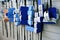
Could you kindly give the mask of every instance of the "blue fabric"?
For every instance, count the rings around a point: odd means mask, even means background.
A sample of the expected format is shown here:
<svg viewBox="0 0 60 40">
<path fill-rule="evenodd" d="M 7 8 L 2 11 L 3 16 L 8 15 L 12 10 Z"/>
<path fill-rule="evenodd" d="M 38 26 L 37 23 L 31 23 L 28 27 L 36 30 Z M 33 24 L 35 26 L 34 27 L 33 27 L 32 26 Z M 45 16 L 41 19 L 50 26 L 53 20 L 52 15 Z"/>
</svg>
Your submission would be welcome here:
<svg viewBox="0 0 60 40">
<path fill-rule="evenodd" d="M 43 30 L 43 22 L 39 23 L 39 22 L 35 25 L 37 25 L 36 28 L 37 28 L 36 33 L 42 32 Z"/>
<path fill-rule="evenodd" d="M 6 15 L 9 19 L 10 22 L 14 22 L 14 16 L 13 11 L 16 9 L 14 8 L 10 8 L 9 7 L 8 12 Z"/>
<path fill-rule="evenodd" d="M 28 25 L 27 20 L 23 20 L 19 23 L 22 25 Z"/>
<path fill-rule="evenodd" d="M 19 14 L 17 14 L 19 13 L 15 14 L 15 20 L 16 18 L 15 22 L 20 22 Z"/>
<path fill-rule="evenodd" d="M 23 11 L 25 11 L 23 12 L 28 11 L 28 7 L 23 6 L 22 5 L 20 9 L 21 13 Z"/>
<path fill-rule="evenodd" d="M 33 6 L 32 5 L 28 6 L 29 10 L 28 8 L 28 13 L 27 13 L 29 17 L 30 15 L 30 19 L 28 19 L 28 25 L 31 25 L 29 26 L 33 25 L 32 22 L 33 24 L 34 15 Z"/>
<path fill-rule="evenodd" d="M 22 15 L 21 19 L 21 23 L 20 24 L 24 25 L 28 25 L 27 20 L 28 20 L 28 16 L 27 11 L 28 11 L 28 7 L 23 7 L 23 5 L 20 9 L 21 13 L 21 17 Z"/>
<path fill-rule="evenodd" d="M 17 12 L 16 17 L 17 18 L 19 18 L 19 14 Z"/>
<path fill-rule="evenodd" d="M 6 16 L 8 16 L 8 13 L 6 13 Z"/>
<path fill-rule="evenodd" d="M 27 25 L 26 24 L 25 29 L 29 31 L 34 32 L 35 28 L 34 27 L 34 23 L 33 24 L 32 23 L 32 20 L 34 22 L 34 14 L 35 13 L 31 10 L 28 11 L 28 16 L 31 16 L 31 18 L 32 19 L 28 20 L 28 23 L 32 24 L 32 25 Z M 43 20 L 43 17 L 40 17 L 40 21 L 42 22 L 37 22 L 36 27 L 37 28 L 36 33 L 42 32 L 43 30 L 43 22 L 42 24 Z M 38 15 L 38 17 L 39 17 L 39 16 Z"/>
<path fill-rule="evenodd" d="M 34 14 L 33 11 L 28 11 L 28 16 L 30 16 L 30 19 L 28 19 L 28 25 L 34 25 L 32 24 L 33 22 L 33 18 Z"/>
<path fill-rule="evenodd" d="M 14 22 L 18 24 L 14 24 L 17 26 L 21 25 L 20 24 L 20 22 Z"/>
<path fill-rule="evenodd" d="M 28 15 L 33 15 L 34 14 L 33 11 L 28 11 Z"/>
<path fill-rule="evenodd" d="M 28 9 L 29 7 L 28 11 L 32 11 L 33 10 L 33 6 L 29 6 Z"/>
<path fill-rule="evenodd" d="M 15 22 L 20 22 L 20 19 L 18 18 L 16 18 Z"/>
<path fill-rule="evenodd" d="M 13 14 L 13 11 L 16 9 L 14 8 L 9 8 L 8 11 L 9 14 Z"/>
<path fill-rule="evenodd" d="M 14 18 L 9 18 L 9 22 L 14 22 Z"/>
<path fill-rule="evenodd" d="M 28 16 L 27 12 L 21 12 L 22 18 L 22 20 L 28 20 Z"/>
<path fill-rule="evenodd" d="M 43 18 L 45 17 L 40 17 L 40 22 L 43 22 Z"/>
<path fill-rule="evenodd" d="M 50 8 L 48 9 L 49 13 L 49 17 L 52 18 L 57 18 L 57 9 L 53 7 L 54 8 Z"/>
<path fill-rule="evenodd" d="M 39 33 L 43 31 L 43 23 L 37 23 L 36 26 L 37 24 L 36 29 L 37 27 L 36 33 Z M 30 26 L 26 25 L 25 28 L 25 29 L 29 31 L 34 32 L 34 28 L 35 30 L 34 26 Z"/>
<path fill-rule="evenodd" d="M 49 14 L 49 18 L 55 18 L 56 20 L 57 16 L 57 9 L 54 7 L 52 7 L 48 9 Z M 51 22 L 47 21 L 49 22 L 42 22 L 45 24 L 57 24 L 55 22 Z M 43 13 L 45 10 L 44 8 L 44 10 Z"/>
<path fill-rule="evenodd" d="M 27 25 L 26 24 L 25 29 L 29 31 L 34 32 L 34 30 L 33 26 L 29 26 Z"/>
<path fill-rule="evenodd" d="M 8 18 L 14 18 L 13 14 L 11 14 L 9 15 L 8 13 Z"/>
<path fill-rule="evenodd" d="M 38 0 L 38 5 L 42 4 L 41 3 L 41 0 Z"/>
<path fill-rule="evenodd" d="M 28 25 L 28 16 L 31 15 L 32 17 L 33 11 L 30 10 L 32 10 L 32 6 L 28 7 L 23 7 L 22 5 L 20 9 L 21 13 L 21 17 L 22 15 L 21 20 L 21 24 L 24 25 Z M 30 21 L 30 20 L 29 19 L 29 21 Z"/>
<path fill-rule="evenodd" d="M 19 13 L 16 13 L 14 14 L 15 18 L 14 16 L 15 20 L 15 25 L 18 26 L 19 26 L 21 21 L 20 18 Z"/>
<path fill-rule="evenodd" d="M 38 22 L 37 22 L 36 26 L 37 24 L 37 29 L 38 29 L 42 28 L 39 26 L 43 26 L 43 23 L 41 22 L 42 23 Z"/>
<path fill-rule="evenodd" d="M 28 21 L 28 25 L 33 25 L 33 21 L 29 20 Z"/>
<path fill-rule="evenodd" d="M 9 12 L 5 15 L 9 17 L 7 18 L 13 18 L 13 11 L 16 9 L 14 8 L 9 8 L 8 11 Z"/>
<path fill-rule="evenodd" d="M 28 7 L 21 6 L 20 10 L 21 12 L 22 17 L 21 20 L 22 22 L 28 20 L 28 16 L 27 11 L 28 11 Z"/>
</svg>

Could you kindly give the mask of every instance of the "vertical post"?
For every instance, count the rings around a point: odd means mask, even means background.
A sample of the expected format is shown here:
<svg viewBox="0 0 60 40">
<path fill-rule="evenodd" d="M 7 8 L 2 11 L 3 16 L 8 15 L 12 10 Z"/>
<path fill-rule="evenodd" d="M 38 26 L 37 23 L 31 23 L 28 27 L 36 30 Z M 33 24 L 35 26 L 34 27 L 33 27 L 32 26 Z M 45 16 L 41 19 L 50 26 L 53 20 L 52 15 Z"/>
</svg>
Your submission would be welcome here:
<svg viewBox="0 0 60 40">
<path fill-rule="evenodd" d="M 17 36 L 18 29 L 16 25 L 15 27 L 15 22 L 11 24 L 12 28 L 12 34 L 13 34 L 12 38 L 16 40 L 19 38 L 17 38 L 18 34 Z M 17 7 L 16 0 L 13 1 L 13 0 L 12 1 L 12 7 L 15 8 L 16 11 Z"/>
<path fill-rule="evenodd" d="M 4 15 L 2 15 L 2 33 L 4 35 L 3 17 Z M 3 11 L 3 8 L 4 8 L 4 2 L 2 1 L 2 11 Z M 3 13 L 3 12 L 2 12 Z"/>
<path fill-rule="evenodd" d="M 8 36 L 8 32 L 7 23 L 4 21 L 6 32 L 7 38 Z M 5 9 L 7 9 L 7 0 L 5 4 Z M 5 13 L 4 16 L 6 16 Z"/>
<path fill-rule="evenodd" d="M 7 33 L 5 27 L 4 17 L 5 15 L 3 13 L 3 20 L 2 18 L 3 23 L 4 33 L 5 38 L 7 35 Z M 3 4 L 4 10 L 6 7 L 5 2 L 3 2 L 4 6 Z"/>
</svg>

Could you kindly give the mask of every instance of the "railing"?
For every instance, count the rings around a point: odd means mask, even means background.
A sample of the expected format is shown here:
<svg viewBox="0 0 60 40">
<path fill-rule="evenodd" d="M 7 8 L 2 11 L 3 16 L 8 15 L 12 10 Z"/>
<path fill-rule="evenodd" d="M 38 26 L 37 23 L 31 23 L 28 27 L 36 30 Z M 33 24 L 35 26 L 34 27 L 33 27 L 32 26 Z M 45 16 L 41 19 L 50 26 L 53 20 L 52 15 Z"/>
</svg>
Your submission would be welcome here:
<svg viewBox="0 0 60 40">
<path fill-rule="evenodd" d="M 25 25 L 15 26 L 14 23 L 11 22 L 4 22 L 4 20 L 2 20 L 0 21 L 0 25 L 1 25 L 2 29 L 1 31 L 2 31 L 2 37 L 3 37 L 3 40 L 42 40 L 42 33 L 38 33 L 38 34 L 35 33 L 34 32 L 27 31 L 25 30 L 25 27 L 24 27 Z M 56 39 L 56 40 L 60 40 L 60 38 L 59 38 L 60 36 L 59 36 L 60 35 L 60 32 L 59 31 L 60 31 L 59 27 L 60 28 L 60 25 L 58 26 L 58 25 L 56 25 L 57 27 L 55 27 L 55 25 L 51 26 L 48 25 L 48 26 L 47 25 L 44 25 L 46 27 L 44 28 L 45 29 L 43 33 L 44 36 L 45 38 L 48 38 L 43 40 L 55 40 Z M 51 34 L 49 35 L 49 33 Z M 55 39 L 54 37 L 56 37 Z M 9 7 L 6 7 L 9 8 Z M 53 28 L 51 29 L 51 28 Z M 52 30 L 52 29 L 54 29 Z M 55 34 L 53 35 L 53 34 Z M 10 2 L 11 3 L 11 2 Z M 19 3 L 18 4 L 19 4 Z M 8 5 L 7 5 L 8 6 Z M 11 7 L 11 6 L 10 7 Z M 18 6 L 19 7 L 19 6 Z M 54 27 L 53 26 L 54 26 Z M 52 36 L 51 36 L 52 35 Z M 57 36 L 56 36 L 57 35 Z"/>
<path fill-rule="evenodd" d="M 41 33 L 39 33 L 39 34 L 28 31 L 26 31 L 24 25 L 16 26 L 13 24 L 15 23 L 1 21 L 2 25 L 2 33 L 4 38 L 5 36 L 5 39 L 8 38 L 6 39 L 11 38 L 8 40 L 40 40 L 41 36 Z"/>
</svg>

